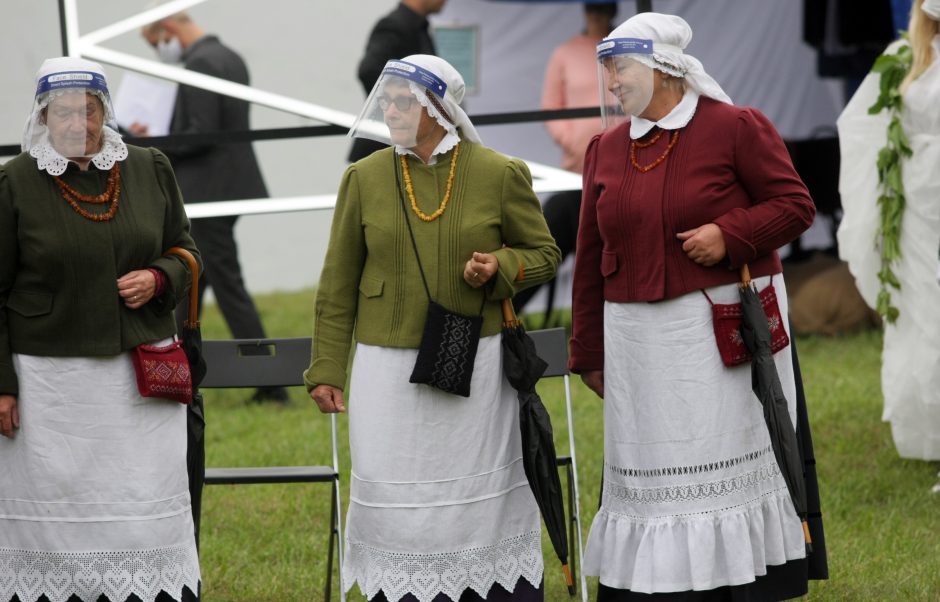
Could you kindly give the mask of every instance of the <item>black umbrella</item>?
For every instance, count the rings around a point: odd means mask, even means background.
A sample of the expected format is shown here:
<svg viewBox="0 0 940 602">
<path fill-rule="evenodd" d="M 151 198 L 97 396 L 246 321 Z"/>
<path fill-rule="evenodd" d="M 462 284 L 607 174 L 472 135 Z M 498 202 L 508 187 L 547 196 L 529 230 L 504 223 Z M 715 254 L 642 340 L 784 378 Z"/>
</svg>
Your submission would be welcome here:
<svg viewBox="0 0 940 602">
<path fill-rule="evenodd" d="M 518 393 L 523 465 L 528 482 L 538 505 L 555 552 L 562 563 L 569 594 L 574 595 L 576 590 L 568 564 L 568 548 L 562 488 L 557 467 L 557 460 L 550 417 L 542 401 L 535 390 L 535 385 L 547 368 L 547 363 L 537 355 L 534 342 L 526 333 L 521 321 L 516 318 L 511 301 L 507 299 L 503 301 L 503 326 L 502 333 L 503 369 L 507 378 Z"/>
<path fill-rule="evenodd" d="M 741 336 L 752 357 L 751 361 L 752 389 L 762 406 L 775 457 L 785 481 L 797 515 L 801 518 L 807 549 L 811 551 L 811 540 L 807 520 L 807 499 L 803 471 L 803 462 L 800 455 L 798 439 L 788 411 L 788 406 L 776 368 L 771 349 L 771 336 L 767 318 L 755 287 L 751 283 L 748 267 L 744 265 L 741 270 L 740 294 L 742 302 Z"/>
<path fill-rule="evenodd" d="M 172 247 L 164 254 L 181 256 L 188 265 L 191 276 L 189 314 L 182 327 L 179 336 L 188 360 L 192 377 L 193 395 L 191 403 L 187 407 L 187 464 L 191 505 L 196 543 L 198 549 L 200 528 L 201 500 L 205 474 L 205 451 L 204 432 L 205 426 L 203 397 L 197 388 L 207 373 L 206 364 L 201 352 L 202 341 L 198 316 L 198 293 L 199 267 L 193 255 L 186 249 L 179 247 Z"/>
</svg>

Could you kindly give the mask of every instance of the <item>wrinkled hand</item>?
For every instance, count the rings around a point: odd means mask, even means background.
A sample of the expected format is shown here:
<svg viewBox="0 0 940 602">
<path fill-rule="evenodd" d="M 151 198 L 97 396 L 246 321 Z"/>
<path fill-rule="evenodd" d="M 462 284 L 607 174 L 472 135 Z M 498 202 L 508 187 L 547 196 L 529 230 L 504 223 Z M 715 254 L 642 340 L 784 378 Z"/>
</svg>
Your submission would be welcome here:
<svg viewBox="0 0 940 602">
<path fill-rule="evenodd" d="M 604 371 L 602 370 L 583 371 L 580 376 L 584 384 L 602 399 L 604 398 Z"/>
<path fill-rule="evenodd" d="M 124 301 L 126 306 L 131 309 L 137 309 L 143 306 L 153 298 L 156 290 L 156 282 L 152 273 L 146 270 L 135 270 L 128 273 L 117 280 L 118 293 Z"/>
<path fill-rule="evenodd" d="M 677 238 L 684 241 L 682 248 L 690 259 L 696 263 L 708 267 L 715 265 L 726 256 L 726 247 L 721 229 L 715 223 L 708 223 L 700 227 L 676 234 Z"/>
<path fill-rule="evenodd" d="M 465 281 L 473 288 L 480 288 L 485 284 L 495 275 L 499 268 L 498 258 L 494 255 L 486 253 L 474 252 L 471 258 L 466 262 L 463 276 Z"/>
<path fill-rule="evenodd" d="M 13 439 L 14 431 L 19 428 L 20 424 L 17 402 L 17 397 L 10 395 L 0 395 L 0 435 Z"/>
<path fill-rule="evenodd" d="M 319 409 L 323 413 L 340 413 L 345 412 L 345 407 L 343 393 L 341 389 L 328 385 L 318 385 L 311 391 L 310 396 L 316 403 Z"/>
</svg>

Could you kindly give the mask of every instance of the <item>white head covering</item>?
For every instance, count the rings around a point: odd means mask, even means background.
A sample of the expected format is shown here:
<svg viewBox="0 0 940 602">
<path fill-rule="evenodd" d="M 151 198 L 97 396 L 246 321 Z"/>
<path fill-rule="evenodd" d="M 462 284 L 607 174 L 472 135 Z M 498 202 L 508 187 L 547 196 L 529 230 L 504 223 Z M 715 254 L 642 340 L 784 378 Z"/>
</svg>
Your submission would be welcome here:
<svg viewBox="0 0 940 602">
<path fill-rule="evenodd" d="M 45 60 L 36 74 L 37 87 L 33 103 L 24 128 L 22 150 L 37 159 L 38 167 L 53 175 L 59 175 L 65 171 L 69 161 L 51 146 L 47 127 L 40 118 L 42 111 L 52 100 L 65 94 L 78 92 L 91 93 L 101 100 L 105 113 L 103 131 L 103 146 L 91 161 L 100 169 L 108 170 L 116 162 L 127 158 L 127 148 L 116 129 L 115 117 L 104 70 L 99 63 L 75 57 L 58 57 Z"/>
<path fill-rule="evenodd" d="M 447 86 L 443 99 L 443 108 L 453 120 L 453 124 L 449 122 L 428 99 L 425 90 L 420 89 L 418 84 L 409 82 L 412 91 L 418 100 L 445 130 L 456 135 L 456 128 L 460 128 L 464 138 L 476 143 L 481 143 L 481 139 L 466 113 L 460 106 L 465 94 L 465 83 L 459 72 L 445 60 L 434 55 L 415 54 L 403 58 L 402 61 L 416 65 L 431 72 L 443 81 Z"/>
<path fill-rule="evenodd" d="M 923 3 L 921 4 L 921 8 L 925 14 L 935 20 L 940 20 L 940 0 L 923 0 Z"/>
<path fill-rule="evenodd" d="M 706 73 L 701 62 L 694 57 L 683 52 L 692 38 L 692 30 L 688 23 L 679 16 L 647 12 L 635 15 L 613 30 L 605 39 L 628 38 L 647 39 L 653 41 L 653 53 L 648 55 L 632 55 L 630 56 L 652 68 L 674 76 L 684 78 L 691 89 L 701 94 L 722 102 L 733 104 L 730 98 L 713 78 Z"/>
</svg>

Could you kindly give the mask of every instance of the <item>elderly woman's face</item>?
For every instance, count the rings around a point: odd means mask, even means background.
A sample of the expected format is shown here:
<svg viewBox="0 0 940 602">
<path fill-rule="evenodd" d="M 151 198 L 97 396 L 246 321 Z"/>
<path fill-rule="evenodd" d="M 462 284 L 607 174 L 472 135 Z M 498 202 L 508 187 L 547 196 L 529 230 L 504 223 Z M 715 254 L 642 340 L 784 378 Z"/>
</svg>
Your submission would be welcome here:
<svg viewBox="0 0 940 602">
<path fill-rule="evenodd" d="M 45 122 L 49 131 L 51 144 L 62 155 L 69 158 L 95 155 L 100 149 L 102 140 L 105 115 L 103 103 L 95 94 L 76 92 L 62 95 L 53 99 L 45 109 Z"/>
<path fill-rule="evenodd" d="M 604 60 L 605 77 L 607 88 L 619 101 L 625 113 L 631 115 L 640 115 L 649 104 L 653 94 L 654 86 L 654 70 L 631 58 L 624 56 L 615 56 Z"/>
<path fill-rule="evenodd" d="M 389 129 L 392 144 L 398 145 L 406 148 L 412 148 L 420 141 L 426 138 L 437 125 L 436 121 L 430 116 L 411 91 L 407 84 L 389 83 L 384 89 L 377 102 L 383 113 L 384 120 Z"/>
</svg>

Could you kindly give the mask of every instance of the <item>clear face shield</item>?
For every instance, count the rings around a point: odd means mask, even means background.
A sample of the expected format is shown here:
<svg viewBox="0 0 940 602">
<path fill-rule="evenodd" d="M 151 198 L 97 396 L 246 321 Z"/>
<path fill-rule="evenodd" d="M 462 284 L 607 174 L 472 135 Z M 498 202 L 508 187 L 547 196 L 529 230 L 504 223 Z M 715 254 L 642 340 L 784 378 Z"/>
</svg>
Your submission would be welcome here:
<svg viewBox="0 0 940 602">
<path fill-rule="evenodd" d="M 356 121 L 348 133 L 349 137 L 361 137 L 412 149 L 437 123 L 429 106 L 441 105 L 447 86 L 442 80 L 432 73 L 416 65 L 402 61 L 389 61 L 377 81 Z"/>
<path fill-rule="evenodd" d="M 602 121 L 605 129 L 612 129 L 624 121 L 629 116 L 640 116 L 648 107 L 652 98 L 654 89 L 654 70 L 649 65 L 654 45 L 651 40 L 632 38 L 613 38 L 603 40 L 597 47 L 599 95 Z"/>
<path fill-rule="evenodd" d="M 100 74 L 88 72 L 51 73 L 40 80 L 33 106 L 24 131 L 23 150 L 28 151 L 41 144 L 48 144 L 63 157 L 70 158 L 92 157 L 99 152 L 104 140 L 104 124 L 114 121 L 114 113 L 104 78 Z"/>
</svg>

